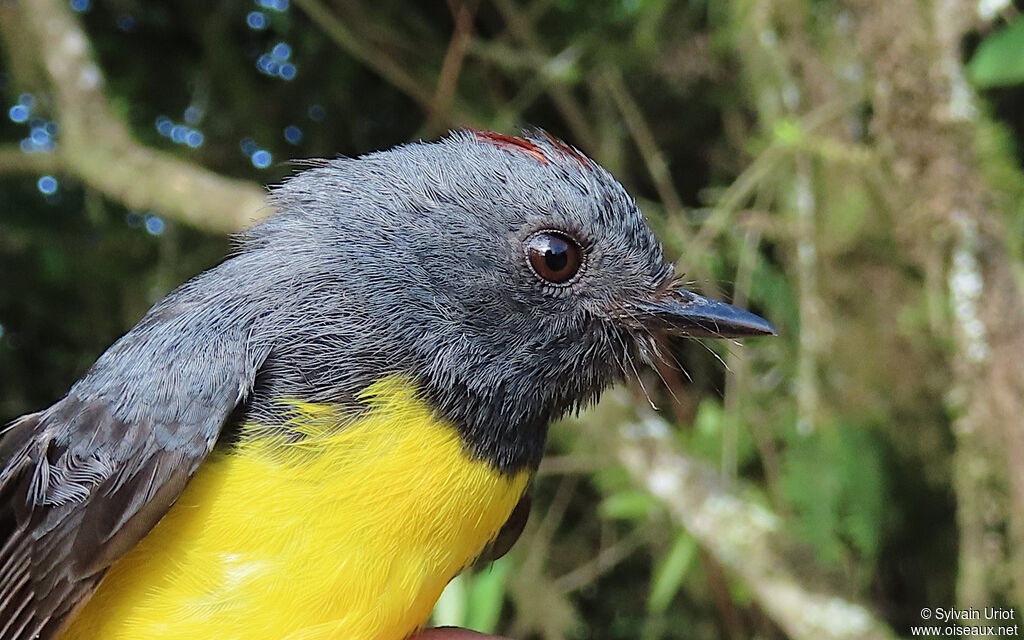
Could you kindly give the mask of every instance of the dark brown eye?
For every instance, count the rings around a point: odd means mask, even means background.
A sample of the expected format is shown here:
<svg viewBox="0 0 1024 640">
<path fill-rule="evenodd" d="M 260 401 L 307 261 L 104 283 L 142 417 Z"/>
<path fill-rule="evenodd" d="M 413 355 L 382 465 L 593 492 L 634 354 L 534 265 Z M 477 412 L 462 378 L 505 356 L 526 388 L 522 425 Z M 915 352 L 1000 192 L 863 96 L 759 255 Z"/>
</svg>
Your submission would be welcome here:
<svg viewBox="0 0 1024 640">
<path fill-rule="evenodd" d="M 574 278 L 579 271 L 582 261 L 582 252 L 577 242 L 565 234 L 557 231 L 541 231 L 531 236 L 526 243 L 526 250 L 531 267 L 539 277 L 551 284 L 565 284 Z"/>
</svg>

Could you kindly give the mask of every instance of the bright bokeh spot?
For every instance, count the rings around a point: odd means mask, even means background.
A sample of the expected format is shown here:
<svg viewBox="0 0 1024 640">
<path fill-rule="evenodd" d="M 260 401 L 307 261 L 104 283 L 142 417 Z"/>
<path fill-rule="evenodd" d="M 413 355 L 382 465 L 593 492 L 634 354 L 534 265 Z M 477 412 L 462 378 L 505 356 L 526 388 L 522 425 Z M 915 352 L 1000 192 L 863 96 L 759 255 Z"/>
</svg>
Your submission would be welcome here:
<svg viewBox="0 0 1024 640">
<path fill-rule="evenodd" d="M 18 104 L 9 108 L 9 117 L 13 122 L 20 123 L 26 122 L 30 115 L 30 108 L 22 104 Z"/>
<path fill-rule="evenodd" d="M 159 133 L 164 136 L 169 136 L 174 125 L 172 121 L 165 116 L 160 116 L 156 119 L 155 124 L 156 128 Z"/>
<path fill-rule="evenodd" d="M 256 0 L 256 4 L 264 8 L 282 12 L 287 10 L 289 6 L 289 0 Z"/>
<path fill-rule="evenodd" d="M 246 18 L 246 23 L 251 29 L 258 30 L 263 30 L 267 28 L 268 22 L 266 15 L 264 13 L 257 11 L 251 11 Z"/>
<path fill-rule="evenodd" d="M 303 135 L 301 129 L 293 124 L 284 129 L 284 137 L 290 144 L 298 144 L 302 139 Z"/>
<path fill-rule="evenodd" d="M 282 61 L 287 60 L 291 55 L 292 50 L 290 45 L 284 42 L 280 42 L 274 46 L 270 54 L 275 58 Z"/>
<path fill-rule="evenodd" d="M 269 151 L 261 149 L 254 152 L 251 156 L 251 161 L 254 167 L 261 169 L 268 167 L 272 161 L 272 157 Z"/>
<path fill-rule="evenodd" d="M 256 65 L 258 70 L 268 75 L 277 75 L 279 68 L 279 63 L 269 54 L 262 54 L 257 60 Z"/>
<path fill-rule="evenodd" d="M 273 46 L 270 52 L 261 54 L 256 61 L 256 66 L 259 71 L 265 74 L 281 78 L 285 80 L 291 80 L 297 75 L 297 69 L 296 65 L 288 61 L 293 52 L 291 45 L 285 42 L 279 42 Z"/>
<path fill-rule="evenodd" d="M 165 228 L 165 224 L 161 217 L 154 214 L 148 214 L 145 218 L 145 227 L 147 232 L 152 235 L 159 235 L 163 233 Z"/>
<path fill-rule="evenodd" d="M 58 181 L 52 176 L 46 175 L 39 178 L 37 182 L 37 187 L 39 191 L 45 195 L 52 195 L 56 193 L 58 189 Z"/>
<path fill-rule="evenodd" d="M 185 125 L 175 123 L 168 117 L 161 115 L 155 121 L 156 129 L 162 136 L 170 138 L 174 143 L 186 145 L 191 148 L 197 148 L 203 144 L 205 137 L 202 132 Z M 197 122 L 202 116 L 201 110 L 196 107 L 189 107 L 185 112 L 185 121 Z"/>
</svg>

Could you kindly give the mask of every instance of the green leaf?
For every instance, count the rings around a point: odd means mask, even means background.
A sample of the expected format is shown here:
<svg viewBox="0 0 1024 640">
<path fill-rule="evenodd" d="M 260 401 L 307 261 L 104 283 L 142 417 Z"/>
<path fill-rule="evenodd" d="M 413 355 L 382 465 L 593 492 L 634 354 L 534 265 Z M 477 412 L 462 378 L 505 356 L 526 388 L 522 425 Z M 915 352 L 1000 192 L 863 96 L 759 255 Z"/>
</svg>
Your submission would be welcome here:
<svg viewBox="0 0 1024 640">
<path fill-rule="evenodd" d="M 614 493 L 606 498 L 600 503 L 599 512 L 602 518 L 611 519 L 636 520 L 645 518 L 658 508 L 658 501 L 647 492 L 633 489 L 629 489 Z"/>
<path fill-rule="evenodd" d="M 511 567 L 507 556 L 498 560 L 473 576 L 472 585 L 468 594 L 468 608 L 466 618 L 466 626 L 470 629 L 484 633 L 494 633 L 498 626 L 504 602 L 506 590 L 506 578 Z"/>
<path fill-rule="evenodd" d="M 848 424 L 825 424 L 815 433 L 792 442 L 785 454 L 783 466 L 783 486 L 795 513 L 797 528 L 801 536 L 815 548 L 821 561 L 836 566 L 847 566 L 851 561 L 861 563 L 867 572 L 878 553 L 889 490 L 889 481 L 884 467 L 882 445 L 870 428 Z"/>
<path fill-rule="evenodd" d="M 779 119 L 774 125 L 773 130 L 773 135 L 778 142 L 786 146 L 793 147 L 799 146 L 803 141 L 806 133 L 798 120 L 787 118 Z"/>
<path fill-rule="evenodd" d="M 653 614 L 665 613 L 682 584 L 692 564 L 697 552 L 697 545 L 694 539 L 686 532 L 681 532 L 677 537 L 668 553 L 663 557 L 659 563 L 652 580 L 650 595 L 648 599 L 648 611 Z"/>
<path fill-rule="evenodd" d="M 709 460 L 720 461 L 723 455 L 724 439 L 728 439 L 729 446 L 735 446 L 734 457 L 742 465 L 757 455 L 755 445 L 748 429 L 739 423 L 735 414 L 726 412 L 720 401 L 713 398 L 704 398 L 700 402 L 686 446 L 689 450 Z"/>
<path fill-rule="evenodd" d="M 1004 28 L 989 35 L 983 39 L 968 65 L 969 75 L 976 85 L 983 88 L 1012 85 L 1024 82 L 1024 20 L 1018 19 Z"/>
</svg>

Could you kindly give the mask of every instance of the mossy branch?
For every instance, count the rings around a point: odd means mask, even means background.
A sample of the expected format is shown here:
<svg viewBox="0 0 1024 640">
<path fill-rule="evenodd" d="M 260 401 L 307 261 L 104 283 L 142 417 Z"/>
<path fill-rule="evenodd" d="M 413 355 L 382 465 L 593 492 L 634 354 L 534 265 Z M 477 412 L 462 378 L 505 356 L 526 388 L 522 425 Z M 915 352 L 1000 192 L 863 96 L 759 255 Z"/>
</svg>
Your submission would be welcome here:
<svg viewBox="0 0 1024 640">
<path fill-rule="evenodd" d="M 10 64 L 30 64 L 45 69 L 61 132 L 56 150 L 51 154 L 17 154 L 6 148 L 0 156 L 0 171 L 22 171 L 59 170 L 74 175 L 88 185 L 130 208 L 156 211 L 199 228 L 218 233 L 238 231 L 270 212 L 264 205 L 265 190 L 251 182 L 226 177 L 140 144 L 133 138 L 126 124 L 113 113 L 106 95 L 103 74 L 92 53 L 89 40 L 66 2 L 58 0 L 35 0 L 17 4 L 14 10 L 5 10 L 5 20 L 19 21 L 18 29 L 9 24 L 3 31 L 7 50 L 31 51 L 32 55 L 7 56 Z"/>
</svg>

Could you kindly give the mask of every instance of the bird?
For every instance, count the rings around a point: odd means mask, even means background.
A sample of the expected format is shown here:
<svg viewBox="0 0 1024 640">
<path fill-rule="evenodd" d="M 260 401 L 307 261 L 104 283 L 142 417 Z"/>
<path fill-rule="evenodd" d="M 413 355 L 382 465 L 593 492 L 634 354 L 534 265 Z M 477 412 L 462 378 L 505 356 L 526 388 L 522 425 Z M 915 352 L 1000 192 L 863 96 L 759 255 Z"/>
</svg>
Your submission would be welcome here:
<svg viewBox="0 0 1024 640">
<path fill-rule="evenodd" d="M 403 640 L 422 628 L 446 584 L 462 570 L 504 554 L 519 536 L 529 511 L 529 488 L 543 453 L 549 422 L 596 402 L 602 391 L 624 377 L 632 353 L 648 360 L 657 356 L 661 335 L 732 339 L 776 334 L 767 319 L 686 289 L 634 200 L 614 177 L 580 150 L 538 129 L 516 135 L 461 129 L 431 142 L 414 142 L 352 158 L 304 161 L 302 169 L 270 191 L 271 216 L 239 235 L 236 252 L 158 301 L 133 328 L 111 346 L 55 405 L 12 421 L 0 442 L 0 639 L 289 639 Z"/>
</svg>

